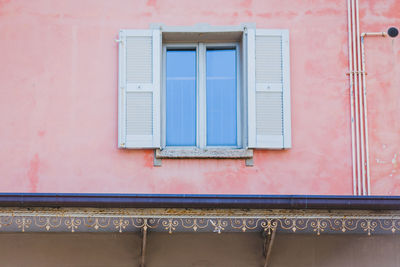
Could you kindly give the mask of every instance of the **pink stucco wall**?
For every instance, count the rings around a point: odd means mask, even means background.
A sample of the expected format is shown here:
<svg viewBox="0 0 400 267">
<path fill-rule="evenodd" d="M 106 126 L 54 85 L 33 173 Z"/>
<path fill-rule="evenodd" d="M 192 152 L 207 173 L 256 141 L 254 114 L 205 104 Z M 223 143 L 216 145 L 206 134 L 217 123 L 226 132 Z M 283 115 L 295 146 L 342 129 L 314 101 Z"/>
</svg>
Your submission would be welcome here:
<svg viewBox="0 0 400 267">
<path fill-rule="evenodd" d="M 134 1 L 78 0 L 64 1 L 40 0 L 34 1 L 0 0 L 0 192 L 15 192 L 182 193 L 283 194 L 352 194 L 350 116 L 348 80 L 347 39 L 347 11 L 346 0 L 295 1 L 291 0 L 162 0 Z M 255 22 L 259 28 L 286 28 L 290 30 L 291 54 L 292 115 L 293 148 L 285 151 L 255 151 L 254 167 L 246 167 L 243 160 L 163 160 L 163 167 L 153 167 L 153 153 L 149 150 L 117 150 L 117 45 L 114 41 L 120 28 L 148 28 L 150 23 L 163 23 L 167 25 L 193 25 L 197 23 L 208 23 L 212 25 L 238 25 L 244 22 Z M 387 38 L 371 38 L 366 41 L 372 194 L 400 194 L 400 41 Z M 393 25 L 400 26 L 400 2 L 396 0 L 360 0 L 361 31 L 382 31 Z"/>
</svg>

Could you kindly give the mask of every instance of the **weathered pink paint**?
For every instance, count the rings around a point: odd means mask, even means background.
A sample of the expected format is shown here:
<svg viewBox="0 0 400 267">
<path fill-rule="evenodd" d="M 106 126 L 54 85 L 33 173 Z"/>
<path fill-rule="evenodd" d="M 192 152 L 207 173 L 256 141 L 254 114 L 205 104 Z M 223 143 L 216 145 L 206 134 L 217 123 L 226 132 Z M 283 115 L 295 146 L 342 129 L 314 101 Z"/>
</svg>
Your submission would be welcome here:
<svg viewBox="0 0 400 267">
<path fill-rule="evenodd" d="M 126 0 L 58 1 L 43 0 L 31 1 L 4 1 L 0 2 L 0 145 L 0 191 L 5 192 L 187 193 L 250 194 L 352 194 L 350 115 L 348 82 L 347 13 L 346 0 L 293 1 L 289 0 L 204 0 L 200 1 L 166 0 L 130 1 Z M 163 160 L 163 167 L 154 168 L 152 150 L 117 150 L 117 45 L 114 41 L 120 28 L 148 28 L 150 23 L 158 22 L 168 25 L 193 25 L 197 23 L 208 23 L 212 25 L 237 25 L 244 22 L 255 22 L 259 28 L 286 28 L 290 30 L 291 54 L 292 115 L 293 148 L 285 151 L 255 151 L 254 167 L 246 167 L 243 160 Z M 384 38 L 366 38 L 366 44 L 372 194 L 400 195 L 400 51 L 399 40 Z M 391 25 L 400 26 L 400 1 L 360 0 L 361 31 L 384 31 Z"/>
</svg>

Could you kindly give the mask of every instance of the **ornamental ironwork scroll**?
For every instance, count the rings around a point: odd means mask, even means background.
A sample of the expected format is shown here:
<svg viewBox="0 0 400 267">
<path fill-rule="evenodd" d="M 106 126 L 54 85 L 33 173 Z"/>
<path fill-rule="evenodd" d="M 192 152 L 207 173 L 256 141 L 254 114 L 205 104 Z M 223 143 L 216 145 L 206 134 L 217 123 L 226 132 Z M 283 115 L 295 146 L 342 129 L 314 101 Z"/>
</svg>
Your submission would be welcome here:
<svg viewBox="0 0 400 267">
<path fill-rule="evenodd" d="M 368 235 L 389 233 L 390 234 L 400 233 L 400 212 L 394 211 L 382 212 L 348 211 L 344 212 L 338 211 L 302 211 L 272 210 L 268 211 L 254 210 L 249 211 L 239 210 L 189 210 L 136 209 L 111 209 L 107 210 L 85 209 L 31 209 L 27 210 L 19 209 L 9 209 L 1 208 L 0 213 L 0 231 L 17 232 L 127 232 L 138 231 L 145 228 L 146 230 L 171 233 L 184 231 L 201 232 L 215 232 L 219 234 L 225 232 L 247 232 L 262 231 L 269 235 L 274 229 L 280 232 L 297 233 L 302 232 L 320 235 L 324 233 L 364 233 Z"/>
</svg>

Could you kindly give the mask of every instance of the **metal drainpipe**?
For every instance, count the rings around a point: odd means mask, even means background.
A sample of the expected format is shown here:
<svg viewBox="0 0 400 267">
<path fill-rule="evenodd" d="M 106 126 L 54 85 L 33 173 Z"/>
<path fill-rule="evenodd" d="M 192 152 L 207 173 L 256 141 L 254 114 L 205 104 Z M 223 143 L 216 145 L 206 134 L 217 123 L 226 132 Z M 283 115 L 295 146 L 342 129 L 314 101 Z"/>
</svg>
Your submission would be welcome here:
<svg viewBox="0 0 400 267">
<path fill-rule="evenodd" d="M 364 130 L 365 132 L 364 125 L 364 117 L 363 106 L 364 100 L 362 88 L 361 73 L 361 51 L 360 42 L 359 9 L 359 0 L 356 0 L 356 29 L 357 41 L 356 45 L 357 63 L 357 74 L 359 89 L 358 93 L 359 101 L 360 128 L 361 158 L 361 163 L 362 185 L 362 195 L 367 195 L 366 184 L 365 161 L 365 155 Z"/>
<path fill-rule="evenodd" d="M 357 68 L 356 64 L 357 60 L 356 53 L 356 31 L 355 26 L 356 22 L 355 15 L 355 0 L 351 0 L 351 14 L 352 20 L 351 18 L 352 38 L 352 54 L 348 57 L 353 56 L 353 79 L 352 79 L 354 90 L 354 94 L 355 124 L 356 146 L 356 156 L 357 178 L 357 195 L 361 195 L 361 175 L 360 156 L 361 158 L 360 151 L 360 143 L 359 112 L 358 93 L 357 74 L 356 68 Z"/>
<path fill-rule="evenodd" d="M 362 72 L 361 70 L 362 78 L 363 102 L 364 110 L 363 109 L 364 114 L 365 126 L 365 141 L 366 159 L 367 182 L 367 195 L 370 195 L 371 190 L 370 187 L 370 177 L 369 156 L 369 150 L 368 129 L 367 108 L 366 82 L 365 63 L 365 55 L 364 38 L 368 36 L 375 37 L 385 37 L 387 36 L 386 32 L 373 32 L 369 33 L 362 33 L 361 36 L 361 45 L 362 67 Z"/>
<path fill-rule="evenodd" d="M 357 179 L 356 174 L 357 176 L 356 167 L 356 160 L 355 133 L 354 106 L 354 99 L 353 76 L 353 71 L 352 52 L 351 25 L 351 0 L 347 0 L 348 16 L 348 43 L 349 65 L 349 72 L 350 94 L 351 117 L 351 137 L 352 141 L 351 146 L 352 144 L 352 166 L 353 188 L 353 195 L 357 195 Z"/>
</svg>

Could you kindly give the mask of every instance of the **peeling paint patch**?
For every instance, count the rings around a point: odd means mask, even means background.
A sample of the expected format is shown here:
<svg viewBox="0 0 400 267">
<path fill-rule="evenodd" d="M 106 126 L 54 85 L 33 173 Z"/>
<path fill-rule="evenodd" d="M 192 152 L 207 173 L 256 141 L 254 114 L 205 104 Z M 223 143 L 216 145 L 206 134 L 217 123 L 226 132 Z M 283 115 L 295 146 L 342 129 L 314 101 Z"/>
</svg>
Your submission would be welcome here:
<svg viewBox="0 0 400 267">
<path fill-rule="evenodd" d="M 10 0 L 0 0 L 0 8 L 9 3 L 10 3 Z"/>
<path fill-rule="evenodd" d="M 30 167 L 27 174 L 29 179 L 31 192 L 37 192 L 37 186 L 39 179 L 39 170 L 40 162 L 39 155 L 36 153 L 30 162 Z"/>
<path fill-rule="evenodd" d="M 392 160 L 392 164 L 396 164 L 397 162 L 397 154 L 394 154 L 394 156 Z"/>
<path fill-rule="evenodd" d="M 376 161 L 376 163 L 381 164 L 385 164 L 386 162 L 377 158 L 375 159 Z"/>
<path fill-rule="evenodd" d="M 241 7 L 248 8 L 251 6 L 252 2 L 252 0 L 245 0 L 241 2 L 240 5 Z"/>
<path fill-rule="evenodd" d="M 297 16 L 298 14 L 294 12 L 277 12 L 273 13 L 257 13 L 256 15 L 257 17 L 266 18 L 272 18 L 276 17 L 285 18 L 291 19 Z"/>
<path fill-rule="evenodd" d="M 253 13 L 251 12 L 253 11 L 247 10 L 245 12 L 247 16 L 252 17 Z"/>
<path fill-rule="evenodd" d="M 148 0 L 146 4 L 148 6 L 150 6 L 155 7 L 156 5 L 156 0 Z"/>
<path fill-rule="evenodd" d="M 39 137 L 43 137 L 46 133 L 47 132 L 43 130 L 39 130 L 41 131 L 38 131 L 38 135 Z"/>
<path fill-rule="evenodd" d="M 258 17 L 265 18 L 270 18 L 274 15 L 270 13 L 259 13 L 255 15 Z"/>
<path fill-rule="evenodd" d="M 325 16 L 332 15 L 339 15 L 344 12 L 343 11 L 339 9 L 327 8 L 326 9 L 316 10 L 309 10 L 304 13 L 307 15 Z"/>
<path fill-rule="evenodd" d="M 150 7 L 154 7 L 155 8 L 157 4 L 156 0 L 148 0 L 146 4 L 146 5 Z"/>
<path fill-rule="evenodd" d="M 0 0 L 0 16 L 3 15 L 7 14 L 6 13 L 5 11 L 4 13 L 4 9 L 7 3 L 8 5 L 10 2 L 10 0 Z"/>
<path fill-rule="evenodd" d="M 153 160 L 154 154 L 152 150 L 148 150 L 150 151 L 146 151 L 144 157 L 145 163 L 144 161 L 144 166 L 148 168 L 152 168 L 154 167 L 153 164 L 154 166 Z"/>
</svg>

